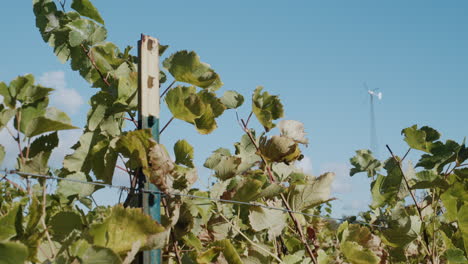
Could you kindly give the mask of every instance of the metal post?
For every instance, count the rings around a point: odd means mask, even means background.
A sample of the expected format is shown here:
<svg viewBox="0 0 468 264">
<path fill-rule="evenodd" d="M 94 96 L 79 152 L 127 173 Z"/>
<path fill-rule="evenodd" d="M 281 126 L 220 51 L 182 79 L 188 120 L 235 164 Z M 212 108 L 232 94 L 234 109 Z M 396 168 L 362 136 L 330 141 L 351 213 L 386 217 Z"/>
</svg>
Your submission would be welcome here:
<svg viewBox="0 0 468 264">
<path fill-rule="evenodd" d="M 139 67 L 138 75 L 139 89 L 138 93 L 139 105 L 139 127 L 143 129 L 150 128 L 154 139 L 159 142 L 159 128 L 160 106 L 159 75 L 159 44 L 157 39 L 142 34 L 141 39 L 138 43 Z M 161 221 L 161 215 L 160 210 L 161 198 L 159 194 L 156 195 L 145 193 L 141 195 L 140 205 L 143 207 L 144 212 L 150 215 L 154 219 L 160 223 Z M 162 263 L 161 250 L 145 251 L 139 258 L 139 263 L 144 264 L 158 264 Z M 140 175 L 142 182 L 145 182 L 145 189 L 157 191 L 157 187 L 147 181 L 144 175 Z"/>
</svg>

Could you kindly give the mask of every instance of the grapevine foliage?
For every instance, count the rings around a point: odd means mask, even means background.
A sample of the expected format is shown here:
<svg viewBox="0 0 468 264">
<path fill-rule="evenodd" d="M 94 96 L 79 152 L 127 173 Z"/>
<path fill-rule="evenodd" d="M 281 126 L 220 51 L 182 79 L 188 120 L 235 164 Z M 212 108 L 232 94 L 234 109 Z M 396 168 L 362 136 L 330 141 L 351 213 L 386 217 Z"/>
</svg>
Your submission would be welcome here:
<svg viewBox="0 0 468 264">
<path fill-rule="evenodd" d="M 141 187 L 136 179 L 141 171 L 163 194 L 162 220 L 159 224 L 134 206 L 137 194 L 133 188 L 124 203 L 109 207 L 93 205 L 92 195 L 100 186 L 61 180 L 51 193 L 47 188 L 48 181 L 33 176 L 11 181 L 7 174 L 0 182 L 0 263 L 130 263 L 139 251 L 162 248 L 165 263 L 364 263 L 466 263 L 468 247 L 467 164 L 468 150 L 464 142 L 440 141 L 440 134 L 432 128 L 412 126 L 403 130 L 404 139 L 411 149 L 423 152 L 415 168 L 393 153 L 385 162 L 375 159 L 369 150 L 359 150 L 351 160 L 351 176 L 362 172 L 372 179 L 370 190 L 373 199 L 369 211 L 361 213 L 359 222 L 352 216 L 342 223 L 312 216 L 319 214 L 330 215 L 330 191 L 334 173 L 328 173 L 315 177 L 296 168 L 295 163 L 302 158 L 301 149 L 309 143 L 302 123 L 294 120 L 279 120 L 285 113 L 278 95 L 271 95 L 260 87 L 254 90 L 251 99 L 252 115 L 239 121 L 245 133 L 234 144 L 234 152 L 226 148 L 215 149 L 202 165 L 211 170 L 216 181 L 209 191 L 191 187 L 199 179 L 193 156 L 197 153 L 187 140 L 181 139 L 173 146 L 174 161 L 164 145 L 154 141 L 150 131 L 125 128 L 126 120 L 135 121 L 137 106 L 137 57 L 130 54 L 132 47 L 121 50 L 108 40 L 104 20 L 89 0 L 72 0 L 68 13 L 66 5 L 49 0 L 32 0 L 36 24 L 44 41 L 49 44 L 60 61 L 68 64 L 96 89 L 82 135 L 73 147 L 73 153 L 64 157 L 62 169 L 50 170 L 49 157 L 59 143 L 58 130 L 77 129 L 65 113 L 48 105 L 51 89 L 35 84 L 33 75 L 20 76 L 8 84 L 1 82 L 0 129 L 7 129 L 18 146 L 17 170 L 26 173 L 55 176 L 73 180 L 112 184 L 118 158 L 123 160 L 132 188 Z M 217 128 L 216 119 L 227 110 L 242 106 L 245 97 L 234 91 L 225 91 L 221 97 L 216 94 L 223 84 L 219 75 L 193 51 L 179 51 L 166 57 L 162 62 L 161 85 L 171 78 L 178 84 L 168 90 L 164 100 L 174 118 L 191 124 L 197 133 L 208 134 Z M 265 131 L 260 133 L 249 127 L 250 116 L 255 116 Z M 264 206 L 283 208 L 297 213 L 288 213 L 269 209 Z M 0 145 L 0 163 L 9 154 Z M 225 203 L 220 200 L 231 200 L 250 204 Z M 167 46 L 161 45 L 159 53 L 163 57 Z M 280 134 L 270 135 L 277 125 Z M 27 183 L 25 189 L 18 181 Z"/>
</svg>

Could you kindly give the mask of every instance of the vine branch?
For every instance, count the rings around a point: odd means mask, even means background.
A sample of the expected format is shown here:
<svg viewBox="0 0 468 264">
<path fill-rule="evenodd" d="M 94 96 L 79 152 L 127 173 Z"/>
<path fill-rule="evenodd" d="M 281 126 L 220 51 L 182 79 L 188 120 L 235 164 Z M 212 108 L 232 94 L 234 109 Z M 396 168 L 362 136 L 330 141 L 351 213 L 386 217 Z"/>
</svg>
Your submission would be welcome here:
<svg viewBox="0 0 468 264">
<path fill-rule="evenodd" d="M 87 50 L 83 43 L 80 45 L 88 58 L 92 64 L 94 68 L 98 73 L 100 77 L 106 85 L 110 87 L 112 85 L 108 82 L 107 77 L 104 77 L 103 73 L 99 70 L 94 60 L 94 59 L 91 54 L 91 50 Z"/>
<path fill-rule="evenodd" d="M 161 135 L 164 131 L 174 119 L 174 117 L 171 117 L 171 118 L 164 126 L 160 131 L 159 134 Z"/>
<path fill-rule="evenodd" d="M 422 211 L 420 206 L 416 199 L 416 198 L 410 187 L 402 168 L 401 163 L 394 154 L 389 145 L 386 145 L 386 147 L 390 153 L 393 159 L 397 164 L 403 179 L 405 183 L 405 185 L 416 207 L 421 223 L 425 223 L 422 215 Z M 431 250 L 429 246 L 430 245 L 429 238 L 426 228 L 424 226 L 423 230 L 423 234 L 424 242 L 423 244 L 429 255 L 433 255 Z"/>
<path fill-rule="evenodd" d="M 161 93 L 160 97 L 162 98 L 169 90 L 176 82 L 176 80 L 175 80 L 162 92 L 164 93 Z"/>
</svg>

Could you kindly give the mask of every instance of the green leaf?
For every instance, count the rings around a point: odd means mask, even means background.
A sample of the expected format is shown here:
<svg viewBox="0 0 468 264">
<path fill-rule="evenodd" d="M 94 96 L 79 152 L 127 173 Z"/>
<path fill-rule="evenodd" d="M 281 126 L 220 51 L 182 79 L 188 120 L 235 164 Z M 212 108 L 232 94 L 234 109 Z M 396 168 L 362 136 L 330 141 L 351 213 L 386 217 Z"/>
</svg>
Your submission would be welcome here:
<svg viewBox="0 0 468 264">
<path fill-rule="evenodd" d="M 381 230 L 382 235 L 381 237 L 383 242 L 388 245 L 394 247 L 403 247 L 407 245 L 418 237 L 421 231 L 421 221 L 414 211 L 413 215 L 409 214 L 405 208 L 402 203 L 398 203 L 390 212 L 391 219 L 387 222 L 388 228 Z"/>
<path fill-rule="evenodd" d="M 234 91 L 232 91 L 228 90 L 230 91 L 225 91 L 224 95 L 220 98 L 221 102 L 225 105 L 227 109 L 233 109 L 237 108 L 242 105 L 244 101 L 244 97 L 240 94 Z"/>
<path fill-rule="evenodd" d="M 440 133 L 430 127 L 424 126 L 419 129 L 418 130 L 417 125 L 412 125 L 414 126 L 403 129 L 401 133 L 405 135 L 405 140 L 411 148 L 417 149 L 426 152 L 430 152 L 434 141 L 440 139 Z"/>
<path fill-rule="evenodd" d="M 260 138 L 259 147 L 261 154 L 268 160 L 274 162 L 283 162 L 287 163 L 287 164 L 296 160 L 300 157 L 301 153 L 300 149 L 297 143 L 290 138 L 282 136 L 275 135 L 268 139 L 265 136 Z"/>
<path fill-rule="evenodd" d="M 352 263 L 364 264 L 373 263 L 378 264 L 380 260 L 371 249 L 375 249 L 376 239 L 378 244 L 380 244 L 380 239 L 373 235 L 367 227 L 362 226 L 354 224 L 348 224 L 348 222 L 345 222 L 339 226 L 338 231 L 338 237 L 340 240 L 340 248 L 342 252 L 346 259 Z"/>
<path fill-rule="evenodd" d="M 245 202 L 248 202 L 256 200 L 259 196 L 262 190 L 263 183 L 262 181 L 250 178 L 246 178 L 240 185 L 237 190 L 233 198 L 233 200 Z"/>
<path fill-rule="evenodd" d="M 0 131 L 6 126 L 11 119 L 16 113 L 16 110 L 14 109 L 7 109 L 9 108 L 2 109 L 4 105 L 0 105 Z"/>
<path fill-rule="evenodd" d="M 69 181 L 64 180 L 59 182 L 57 189 L 57 193 L 64 196 L 64 197 L 68 197 L 77 195 L 79 198 L 88 196 L 92 194 L 95 190 L 95 186 L 88 184 Z M 86 175 L 82 172 L 75 172 L 65 177 L 68 179 L 88 182 Z"/>
<path fill-rule="evenodd" d="M 1 258 L 0 260 L 0 264 L 14 264 L 25 263 L 26 260 L 28 256 L 28 248 L 23 244 L 16 242 L 0 242 L 0 254 Z"/>
<path fill-rule="evenodd" d="M 33 197 L 31 200 L 31 203 L 28 210 L 28 219 L 25 231 L 25 234 L 30 236 L 38 233 L 37 231 L 37 227 L 41 218 L 42 218 L 42 205 L 39 201 L 37 197 Z"/>
<path fill-rule="evenodd" d="M 360 150 L 356 151 L 356 155 L 352 158 L 350 160 L 351 164 L 354 166 L 350 171 L 350 176 L 352 176 L 357 173 L 363 172 L 367 172 L 368 176 L 368 177 L 372 177 L 376 175 L 377 171 L 379 171 L 382 167 L 382 166 L 381 162 L 374 158 L 371 151 L 367 150 L 363 149 L 365 150 Z"/>
<path fill-rule="evenodd" d="M 327 264 L 331 263 L 332 259 L 332 256 L 327 255 L 323 249 L 319 249 L 317 258 L 318 264 Z"/>
<path fill-rule="evenodd" d="M 234 144 L 236 150 L 235 154 L 241 158 L 241 163 L 238 168 L 239 173 L 242 173 L 253 167 L 257 163 L 261 161 L 261 157 L 257 154 L 257 150 L 255 145 L 247 134 L 242 136 L 241 141 Z M 252 130 L 251 133 L 257 145 L 259 140 L 255 136 L 255 131 Z"/>
<path fill-rule="evenodd" d="M 236 250 L 232 244 L 228 239 L 224 239 L 224 240 L 217 241 L 213 243 L 213 245 L 220 248 L 222 252 L 228 263 L 229 264 L 242 264 L 242 263 L 241 259 Z"/>
<path fill-rule="evenodd" d="M 111 249 L 118 254 L 122 254 L 132 249 L 133 243 L 140 241 L 142 246 L 142 250 L 153 249 L 163 247 L 165 239 L 162 235 L 164 231 L 163 227 L 155 221 L 148 215 L 144 214 L 140 208 L 125 208 L 121 205 L 117 205 L 112 207 L 102 223 L 95 223 L 90 226 L 88 233 L 95 246 L 104 246 Z"/>
<path fill-rule="evenodd" d="M 194 234 L 190 232 L 191 233 L 189 233 L 183 237 L 185 244 L 198 250 L 202 250 L 203 246 L 201 242 L 198 238 L 198 237 L 194 235 Z"/>
<path fill-rule="evenodd" d="M 21 207 L 19 203 L 15 203 L 12 207 L 6 214 L 1 217 L 0 218 L 0 226 L 2 227 L 0 230 L 0 241 L 5 240 L 7 240 L 17 235 L 17 232 L 15 224 L 22 213 L 21 211 Z"/>
<path fill-rule="evenodd" d="M 235 156 L 225 155 L 231 153 L 222 153 L 222 149 L 218 149 L 208 158 L 204 164 L 204 166 L 215 171 L 215 176 L 222 180 L 226 180 L 233 177 L 237 174 L 239 166 L 241 162 L 241 158 Z"/>
<path fill-rule="evenodd" d="M 396 195 L 395 192 L 388 192 L 382 193 L 381 190 L 386 177 L 380 174 L 377 174 L 377 176 L 376 180 L 371 183 L 371 187 L 372 201 L 371 207 L 375 209 L 375 208 L 382 207 L 385 203 L 388 200 Z"/>
<path fill-rule="evenodd" d="M 220 99 L 216 97 L 214 93 L 207 91 L 203 90 L 198 93 L 197 94 L 205 105 L 204 111 L 200 117 L 195 119 L 195 125 L 199 133 L 204 134 L 208 134 L 217 128 L 217 124 L 215 118 L 219 117 L 225 110 L 225 106 L 222 104 Z"/>
<path fill-rule="evenodd" d="M 425 170 L 417 173 L 416 174 L 417 179 L 415 184 L 411 186 L 411 189 L 425 189 L 437 187 L 442 189 L 446 189 L 448 187 L 448 183 L 438 174 L 436 173 L 432 170 Z"/>
<path fill-rule="evenodd" d="M 277 236 L 281 235 L 283 230 L 286 226 L 286 215 L 281 211 L 268 209 L 260 207 L 250 207 L 249 220 L 251 226 L 254 231 L 261 231 L 267 229 L 270 241 L 274 240 Z M 273 201 L 269 200 L 271 201 L 267 201 L 267 205 L 273 207 L 282 207 L 281 201 Z"/>
<path fill-rule="evenodd" d="M 17 158 L 18 162 L 18 166 L 19 170 L 20 170 L 27 173 L 40 174 L 45 175 L 49 173 L 48 161 L 51 154 L 51 152 L 40 152 L 40 153 L 36 155 L 30 159 L 27 159 L 23 165 L 20 161 L 20 157 Z"/>
<path fill-rule="evenodd" d="M 445 212 L 444 217 L 450 222 L 456 221 L 460 205 L 467 201 L 468 201 L 468 191 L 466 186 L 458 182 L 454 182 L 446 191 L 442 193 L 440 197 L 443 203 L 445 208 Z"/>
<path fill-rule="evenodd" d="M 296 143 L 307 144 L 309 143 L 308 139 L 306 138 L 306 134 L 304 130 L 304 126 L 301 122 L 294 120 L 283 120 L 278 123 L 281 134 L 281 135 L 289 138 L 295 141 Z"/>
<path fill-rule="evenodd" d="M 458 223 L 460 230 L 462 234 L 463 239 L 465 248 L 465 252 L 468 252 L 468 204 L 467 200 L 464 200 L 464 202 L 460 209 L 459 209 L 457 217 L 458 219 Z"/>
<path fill-rule="evenodd" d="M 92 165 L 93 165 L 92 169 L 97 179 L 103 180 L 106 184 L 107 183 L 111 184 L 114 175 L 115 167 L 117 162 L 118 154 L 115 152 L 114 147 L 116 140 L 109 141 L 108 138 L 100 141 L 94 145 L 91 151 L 92 159 Z"/>
<path fill-rule="evenodd" d="M 42 99 L 48 96 L 54 89 L 45 87 L 38 85 L 33 85 L 34 81 L 33 75 L 28 75 L 24 76 L 19 76 L 16 80 L 22 79 L 24 80 L 19 82 L 22 84 L 16 83 L 18 86 L 14 88 L 13 81 L 10 86 L 10 89 L 15 89 L 17 94 L 15 98 L 23 104 L 30 104 Z"/>
<path fill-rule="evenodd" d="M 58 134 L 59 133 L 55 132 L 47 135 L 44 135 L 37 138 L 31 143 L 29 150 L 29 157 L 31 158 L 37 155 L 42 152 L 48 153 L 58 146 L 59 141 Z M 23 154 L 26 156 L 27 149 L 25 147 L 23 150 Z"/>
<path fill-rule="evenodd" d="M 10 108 L 15 108 L 16 100 L 16 98 L 15 97 L 11 95 L 9 88 L 4 82 L 0 82 L 0 95 L 3 96 L 3 104 L 4 104 Z"/>
<path fill-rule="evenodd" d="M 44 116 L 40 116 L 32 120 L 27 126 L 25 132 L 25 136 L 32 137 L 44 133 L 52 131 L 75 129 L 78 128 L 71 124 L 71 121 L 67 114 L 55 108 L 52 107 L 47 109 Z"/>
<path fill-rule="evenodd" d="M 47 97 L 43 99 L 32 104 L 22 105 L 15 117 L 13 124 L 15 129 L 17 129 L 21 131 L 19 132 L 25 133 L 26 130 L 33 120 L 37 118 L 45 115 L 49 101 Z M 18 128 L 19 116 L 20 120 L 19 129 Z"/>
<path fill-rule="evenodd" d="M 464 179 L 467 179 L 468 177 L 468 168 L 463 168 L 459 169 L 455 169 L 454 172 L 456 175 Z"/>
<path fill-rule="evenodd" d="M 255 89 L 252 99 L 252 110 L 255 115 L 259 121 L 264 127 L 267 132 L 272 129 L 275 125 L 272 121 L 280 118 L 284 116 L 283 106 L 278 97 L 279 96 L 271 95 L 267 92 L 262 92 L 263 87 L 260 86 Z"/>
<path fill-rule="evenodd" d="M 174 146 L 174 151 L 176 159 L 175 163 L 177 164 L 181 164 L 191 168 L 194 168 L 193 160 L 194 156 L 194 150 L 192 146 L 185 140 L 178 140 Z"/>
<path fill-rule="evenodd" d="M 116 151 L 122 153 L 124 157 L 129 158 L 127 165 L 130 169 L 142 168 L 145 175 L 150 175 L 148 159 L 148 155 L 150 148 L 154 146 L 156 142 L 152 138 L 151 132 L 148 128 L 144 130 L 139 130 L 128 132 L 122 135 L 118 140 L 116 144 Z"/>
<path fill-rule="evenodd" d="M 6 154 L 5 149 L 3 145 L 0 145 L 0 165 L 2 164 Z"/>
<path fill-rule="evenodd" d="M 387 177 L 377 173 L 377 178 L 371 185 L 371 190 L 373 198 L 372 208 L 376 208 L 381 206 L 385 203 L 389 203 L 391 201 L 395 202 L 396 200 L 403 199 L 408 193 L 404 184 L 403 183 L 403 176 L 401 172 L 397 161 L 390 157 L 386 162 L 384 167 L 387 172 Z"/>
<path fill-rule="evenodd" d="M 106 32 L 105 28 L 98 25 L 92 21 L 85 19 L 77 19 L 67 24 L 67 28 L 71 29 L 70 30 L 69 35 L 69 42 L 71 47 L 76 47 L 82 44 L 93 45 L 103 41 L 106 39 L 107 32 Z"/>
<path fill-rule="evenodd" d="M 331 185 L 335 176 L 334 173 L 329 172 L 322 175 L 317 178 L 308 178 L 305 184 L 292 184 L 289 191 L 288 198 L 288 202 L 293 210 L 298 211 L 302 211 L 327 201 L 330 199 Z"/>
<path fill-rule="evenodd" d="M 14 100 L 16 99 L 21 102 L 26 103 L 30 100 L 27 100 L 29 96 L 31 91 L 30 90 L 33 86 L 34 82 L 34 78 L 33 75 L 29 74 L 24 76 L 19 76 L 12 81 L 11 82 L 9 87 L 8 88 L 10 97 Z M 51 89 L 47 89 L 47 90 L 43 96 L 38 96 L 41 97 L 37 99 L 40 99 L 46 96 Z"/>
<path fill-rule="evenodd" d="M 180 51 L 173 54 L 163 62 L 164 68 L 168 70 L 173 76 L 175 80 L 188 83 L 196 86 L 214 91 L 220 88 L 223 84 L 221 81 L 219 76 L 208 64 L 201 62 L 199 56 L 194 52 Z"/>
<path fill-rule="evenodd" d="M 458 264 L 467 263 L 468 261 L 464 254 L 463 250 L 457 249 L 459 248 L 455 248 L 453 249 L 447 249 L 444 253 L 444 255 L 449 262 L 451 264 Z"/>
<path fill-rule="evenodd" d="M 196 92 L 196 88 L 193 86 L 188 87 L 184 86 L 178 86 L 168 91 L 165 99 L 166 103 L 174 118 L 180 119 L 193 124 L 196 118 L 200 117 L 203 113 L 205 109 L 205 105 L 202 101 L 200 97 L 197 96 Z"/>
<path fill-rule="evenodd" d="M 74 153 L 65 156 L 63 163 L 64 168 L 71 172 L 77 172 L 81 171 L 87 173 L 89 173 L 91 169 L 91 164 L 90 160 L 91 156 L 89 154 L 92 148 L 100 136 L 96 133 L 90 132 L 86 132 L 80 136 L 79 140 L 72 148 L 75 150 Z"/>
<path fill-rule="evenodd" d="M 343 254 L 350 263 L 355 264 L 377 264 L 381 261 L 380 260 L 372 251 L 360 245 L 356 242 L 349 241 L 345 241 L 345 242 L 341 244 L 340 248 Z"/>
<path fill-rule="evenodd" d="M 83 229 L 84 225 L 81 218 L 80 214 L 72 211 L 70 212 L 63 211 L 59 212 L 51 217 L 49 224 L 52 234 L 55 240 L 60 241 L 64 240 L 68 236 L 70 235 L 73 230 L 77 230 L 81 231 Z"/>
<path fill-rule="evenodd" d="M 118 264 L 122 263 L 122 261 L 118 255 L 115 252 L 108 248 L 103 247 L 93 246 L 94 247 L 89 247 L 85 252 L 81 258 L 81 264 L 102 264 L 113 263 Z"/>
<path fill-rule="evenodd" d="M 73 0 L 71 7 L 72 8 L 77 11 L 80 15 L 88 17 L 94 20 L 99 23 L 104 24 L 104 22 L 98 11 L 94 6 L 89 0 Z"/>
</svg>

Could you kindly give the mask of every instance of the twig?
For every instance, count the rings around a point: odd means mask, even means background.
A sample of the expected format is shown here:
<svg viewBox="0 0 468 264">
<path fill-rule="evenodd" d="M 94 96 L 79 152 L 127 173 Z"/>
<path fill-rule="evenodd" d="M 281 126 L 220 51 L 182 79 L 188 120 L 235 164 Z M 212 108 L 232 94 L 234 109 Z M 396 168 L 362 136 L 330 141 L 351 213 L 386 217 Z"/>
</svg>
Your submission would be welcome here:
<svg viewBox="0 0 468 264">
<path fill-rule="evenodd" d="M 17 144 L 19 151 L 21 161 L 21 165 L 24 165 L 25 163 L 24 157 L 21 145 L 20 131 L 21 111 L 19 111 L 16 113 L 17 125 L 17 136 L 15 140 L 17 141 Z"/>
<path fill-rule="evenodd" d="M 405 161 L 405 159 L 409 153 L 411 149 L 412 148 L 409 148 L 401 160 L 402 163 L 404 159 Z"/>
<path fill-rule="evenodd" d="M 251 111 L 248 117 L 246 123 L 245 121 L 245 126 L 246 128 L 252 116 L 253 112 Z"/>
<path fill-rule="evenodd" d="M 133 119 L 125 117 L 124 118 L 124 119 L 129 121 L 133 122 L 133 124 L 137 127 L 138 127 L 138 123 Z"/>
<path fill-rule="evenodd" d="M 91 62 L 94 68 L 98 73 L 100 77 L 104 82 L 107 86 L 111 86 L 111 85 L 108 81 L 106 77 L 104 77 L 103 73 L 99 70 L 94 60 L 91 55 L 91 51 L 89 49 L 89 52 L 83 44 L 82 44 L 80 45 L 88 58 Z"/>
<path fill-rule="evenodd" d="M 174 119 L 174 117 L 171 117 L 171 118 L 160 131 L 159 134 L 161 135 L 168 126 Z"/>
<path fill-rule="evenodd" d="M 176 82 L 176 80 L 174 80 L 163 92 L 162 94 L 161 92 L 160 98 L 162 98 L 169 90 Z"/>
<path fill-rule="evenodd" d="M 8 126 L 5 126 L 5 128 L 6 128 L 8 132 L 15 141 L 16 141 L 16 138 Z"/>
<path fill-rule="evenodd" d="M 1 178 L 0 181 L 4 180 L 11 184 L 12 185 L 19 190 L 25 193 L 26 193 L 25 189 L 21 187 L 21 186 L 14 182 L 9 179 L 8 178 L 8 174 L 5 174 L 3 178 L 2 176 L 2 180 Z"/>
<path fill-rule="evenodd" d="M 219 212 L 215 212 L 214 210 L 210 210 L 215 214 L 217 214 L 221 216 L 231 227 L 243 237 L 250 243 L 254 246 L 258 248 L 267 254 L 271 256 L 275 259 L 280 263 L 284 263 L 282 260 L 277 257 L 279 256 L 277 256 L 261 246 L 256 243 L 250 239 L 239 229 L 226 218 L 223 213 Z"/>
<path fill-rule="evenodd" d="M 61 5 L 63 12 L 66 12 L 65 9 L 66 0 L 63 0 L 63 2 L 60 0 L 59 0 L 59 4 Z"/>
<path fill-rule="evenodd" d="M 46 237 L 48 241 L 49 245 L 51 249 L 52 255 L 52 260 L 55 258 L 56 254 L 53 243 L 49 234 L 47 226 L 45 222 L 46 214 L 46 184 L 45 180 L 43 184 L 42 197 L 42 212 L 41 223 L 44 229 Z"/>
<path fill-rule="evenodd" d="M 390 153 L 393 159 L 397 164 L 398 166 L 403 179 L 412 199 L 416 207 L 421 223 L 424 223 L 424 221 L 421 208 L 418 203 L 415 196 L 410 188 L 409 184 L 404 173 L 401 165 L 401 161 L 398 160 L 389 146 L 390 145 L 386 145 L 386 147 Z M 424 242 L 426 243 L 423 243 L 429 255 L 433 255 L 432 254 L 430 247 L 429 239 L 426 228 L 423 229 Z"/>
<path fill-rule="evenodd" d="M 115 167 L 119 169 L 128 173 L 129 173 L 127 169 L 122 167 L 118 165 L 115 165 Z"/>
</svg>

